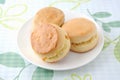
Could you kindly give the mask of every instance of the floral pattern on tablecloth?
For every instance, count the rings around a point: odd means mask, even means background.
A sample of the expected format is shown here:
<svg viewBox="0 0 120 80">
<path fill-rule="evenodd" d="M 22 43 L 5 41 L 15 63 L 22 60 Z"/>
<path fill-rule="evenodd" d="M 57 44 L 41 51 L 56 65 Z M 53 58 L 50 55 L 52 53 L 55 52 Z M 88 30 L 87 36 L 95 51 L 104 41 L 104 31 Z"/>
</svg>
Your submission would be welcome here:
<svg viewBox="0 0 120 80">
<path fill-rule="evenodd" d="M 0 0 L 0 80 L 111 80 L 116 79 L 114 80 L 119 80 L 120 78 L 119 73 L 120 75 L 120 26 L 119 5 L 120 1 L 118 0 L 110 0 L 112 1 L 106 0 L 107 1 L 102 0 L 98 1 L 92 0 L 38 0 L 40 1 L 32 0 Z M 20 53 L 18 49 L 16 41 L 17 37 L 17 33 L 20 27 L 30 18 L 41 8 L 47 6 L 54 6 L 59 8 L 63 10 L 72 10 L 77 12 L 81 12 L 91 17 L 103 28 L 104 32 L 105 43 L 103 49 L 101 53 L 95 60 L 88 64 L 82 67 L 73 70 L 63 71 L 59 71 L 47 70 L 36 66 L 28 62 L 22 58 L 19 54 Z"/>
</svg>

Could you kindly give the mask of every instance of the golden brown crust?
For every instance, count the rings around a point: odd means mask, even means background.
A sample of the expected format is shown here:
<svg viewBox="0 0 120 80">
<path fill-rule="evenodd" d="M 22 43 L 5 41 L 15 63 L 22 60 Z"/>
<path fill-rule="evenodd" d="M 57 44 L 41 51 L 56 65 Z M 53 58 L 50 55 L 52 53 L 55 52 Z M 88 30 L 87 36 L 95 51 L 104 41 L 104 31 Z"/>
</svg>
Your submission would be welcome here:
<svg viewBox="0 0 120 80">
<path fill-rule="evenodd" d="M 70 38 L 71 42 L 71 50 L 77 52 L 85 52 L 90 50 L 95 47 L 95 46 L 97 43 L 98 39 L 96 25 L 90 20 L 86 18 L 74 18 L 74 19 L 67 21 L 62 27 L 68 34 Z"/>
<path fill-rule="evenodd" d="M 33 20 L 36 25 L 37 22 L 37 24 L 42 22 L 46 23 L 50 23 L 55 24 L 59 26 L 61 26 L 63 24 L 64 20 L 64 13 L 59 9 L 52 7 L 48 7 L 44 8 L 38 11 L 34 18 L 34 20 Z"/>
<path fill-rule="evenodd" d="M 58 38 L 59 36 L 56 48 L 52 50 L 46 54 L 39 54 L 40 57 L 43 61 L 48 62 L 56 62 L 60 60 L 65 57 L 68 53 L 68 52 L 70 49 L 70 39 L 68 38 L 66 40 L 66 36 L 67 38 L 68 36 L 66 32 L 56 25 L 53 24 L 51 24 L 55 26 L 58 32 Z"/>
<path fill-rule="evenodd" d="M 91 21 L 85 18 L 74 18 L 74 19 L 67 21 L 62 27 L 68 34 L 71 40 L 71 42 L 76 43 L 78 43 L 89 40 L 92 36 L 96 34 L 96 29 L 95 24 Z"/>
<path fill-rule="evenodd" d="M 88 20 L 89 19 L 81 18 L 76 18 L 71 20 L 70 20 L 63 25 L 62 28 L 66 30 L 69 34 L 71 37 L 78 36 L 84 36 L 94 31 L 95 30 L 95 26 L 94 28 L 95 24 L 92 24 L 94 23 Z"/>
<path fill-rule="evenodd" d="M 31 35 L 31 41 L 32 47 L 35 51 L 36 53 L 40 54 L 44 54 L 49 52 L 55 48 L 57 44 L 58 40 L 58 33 L 56 29 L 53 25 L 49 24 L 41 23 L 42 24 L 38 24 L 34 29 Z"/>
</svg>

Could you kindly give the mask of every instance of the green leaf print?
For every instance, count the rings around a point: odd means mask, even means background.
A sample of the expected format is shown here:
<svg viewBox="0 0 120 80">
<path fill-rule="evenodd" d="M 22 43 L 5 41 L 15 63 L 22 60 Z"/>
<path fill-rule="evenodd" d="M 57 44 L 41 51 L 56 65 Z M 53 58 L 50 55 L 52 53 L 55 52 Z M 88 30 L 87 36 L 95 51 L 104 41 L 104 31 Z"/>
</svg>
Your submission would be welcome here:
<svg viewBox="0 0 120 80">
<path fill-rule="evenodd" d="M 35 71 L 34 71 L 32 76 L 32 80 L 52 80 L 53 76 L 53 71 L 51 70 L 41 69 L 43 68 L 37 67 Z"/>
<path fill-rule="evenodd" d="M 24 61 L 17 53 L 11 52 L 6 52 L 8 53 L 4 53 L 0 54 L 0 64 L 4 65 L 8 67 L 24 67 L 25 66 L 25 62 Z"/>
<path fill-rule="evenodd" d="M 13 16 L 16 17 L 14 16 L 19 16 L 23 14 L 27 11 L 27 6 L 24 4 L 18 4 L 10 6 L 6 11 L 5 9 L 4 16 L 11 16 L 9 17 Z"/>
<path fill-rule="evenodd" d="M 83 80 L 93 80 L 91 75 L 89 74 L 85 74 L 83 78 Z"/>
<path fill-rule="evenodd" d="M 57 0 L 55 1 L 48 6 L 52 6 L 59 3 L 73 3 L 77 1 L 74 0 Z"/>
<path fill-rule="evenodd" d="M 103 50 L 105 50 L 111 43 L 110 39 L 108 39 L 105 35 L 104 40 L 105 38 L 104 43 Z"/>
<path fill-rule="evenodd" d="M 5 79 L 2 79 L 0 76 L 0 80 L 3 80 Z"/>
<path fill-rule="evenodd" d="M 77 74 L 73 73 L 73 75 L 72 73 L 70 77 L 71 79 L 64 78 L 66 79 L 63 80 L 93 80 L 92 77 L 92 75 L 87 73 L 88 74 L 86 74 L 83 76 L 81 76 Z"/>
<path fill-rule="evenodd" d="M 120 62 L 120 37 L 119 40 L 115 46 L 114 51 L 115 58 Z"/>
<path fill-rule="evenodd" d="M 75 5 L 70 9 L 72 10 L 78 8 L 82 3 L 86 3 L 90 1 L 91 0 L 57 0 L 55 1 L 48 6 L 50 6 L 57 5 L 55 4 L 62 3 L 74 3 Z"/>
<path fill-rule="evenodd" d="M 120 21 L 110 21 L 112 22 L 108 22 L 108 23 L 110 26 L 111 27 L 120 27 Z"/>
<path fill-rule="evenodd" d="M 5 0 L 0 0 L 0 4 L 4 4 L 5 2 Z"/>
<path fill-rule="evenodd" d="M 20 17 L 21 16 L 26 12 L 27 12 L 27 8 L 28 8 L 26 4 L 16 4 L 14 5 L 13 5 L 9 7 L 8 8 L 3 10 L 0 6 L 0 26 L 4 26 L 2 27 L 12 30 L 20 29 L 18 28 L 23 25 L 22 23 L 26 22 L 24 21 L 26 20 Z"/>
<path fill-rule="evenodd" d="M 120 20 L 116 21 L 104 22 L 103 21 L 98 19 L 99 18 L 106 18 L 112 16 L 112 14 L 108 12 L 97 12 L 93 14 L 88 10 L 90 9 L 87 9 L 88 14 L 98 23 L 102 24 L 102 26 L 105 32 L 111 32 L 111 27 L 115 28 L 119 27 L 120 29 Z"/>
<path fill-rule="evenodd" d="M 81 76 L 80 76 L 76 74 L 71 74 L 71 78 L 72 80 L 76 80 L 77 79 L 82 80 Z"/>
<path fill-rule="evenodd" d="M 25 20 L 20 18 L 6 18 L 6 17 L 0 20 L 0 25 L 2 25 L 6 28 L 13 30 L 17 29 L 21 26 L 23 25 L 21 23 L 25 22 Z M 15 26 L 15 24 L 16 24 L 16 25 Z"/>
<path fill-rule="evenodd" d="M 109 24 L 106 23 L 102 23 L 102 28 L 103 26 L 104 31 L 108 32 L 112 32 L 111 31 Z"/>
<path fill-rule="evenodd" d="M 97 12 L 93 14 L 93 16 L 99 18 L 103 18 L 110 17 L 112 15 L 110 13 L 106 12 Z"/>
<path fill-rule="evenodd" d="M 73 10 L 79 7 L 82 3 L 86 3 L 90 1 L 91 0 L 79 0 L 75 3 L 77 4 L 70 9 Z"/>
<path fill-rule="evenodd" d="M 25 69 L 29 66 L 33 64 L 30 64 L 32 63 L 25 65 L 27 66 L 22 67 L 22 68 L 19 72 L 14 78 L 13 80 L 19 80 L 19 78 L 21 74 L 24 70 Z"/>
</svg>

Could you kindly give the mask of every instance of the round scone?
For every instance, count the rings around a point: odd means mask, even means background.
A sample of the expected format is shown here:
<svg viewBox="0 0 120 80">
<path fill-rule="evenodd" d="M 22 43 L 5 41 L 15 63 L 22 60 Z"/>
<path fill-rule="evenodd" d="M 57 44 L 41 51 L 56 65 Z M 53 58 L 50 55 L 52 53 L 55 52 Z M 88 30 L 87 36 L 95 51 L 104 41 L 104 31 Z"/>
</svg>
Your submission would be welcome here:
<svg viewBox="0 0 120 80">
<path fill-rule="evenodd" d="M 43 22 L 44 23 L 50 23 L 55 24 L 59 26 L 61 26 L 64 22 L 64 14 L 60 9 L 52 7 L 47 7 L 43 8 L 37 12 L 34 18 L 33 23 L 36 24 Z"/>
<path fill-rule="evenodd" d="M 96 26 L 92 21 L 87 19 L 88 18 L 77 18 L 70 20 L 65 23 L 62 27 L 68 34 L 70 38 L 71 42 L 71 50 L 77 52 L 85 52 L 95 47 L 96 43 L 97 45 L 98 38 Z"/>
<path fill-rule="evenodd" d="M 36 54 L 38 54 L 43 61 L 48 62 L 55 62 L 60 60 L 65 56 L 66 56 L 68 52 L 70 49 L 70 40 L 66 32 L 56 25 L 45 23 L 40 23 L 42 24 L 37 24 L 31 34 L 31 45 Z"/>
</svg>

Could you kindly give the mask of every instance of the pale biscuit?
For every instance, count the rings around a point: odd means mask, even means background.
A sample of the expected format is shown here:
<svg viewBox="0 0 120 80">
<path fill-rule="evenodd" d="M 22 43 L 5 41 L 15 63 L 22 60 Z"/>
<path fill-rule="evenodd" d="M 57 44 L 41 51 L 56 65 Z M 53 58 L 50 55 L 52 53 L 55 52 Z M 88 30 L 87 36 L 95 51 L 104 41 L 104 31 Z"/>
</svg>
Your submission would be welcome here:
<svg viewBox="0 0 120 80">
<path fill-rule="evenodd" d="M 56 28 L 49 24 L 38 24 L 36 28 L 35 27 L 31 35 L 31 43 L 34 50 L 39 54 L 43 54 L 47 53 L 56 47 L 58 40 L 58 33 L 56 29 Z"/>
<path fill-rule="evenodd" d="M 80 52 L 84 52 L 89 50 L 93 48 L 97 43 L 98 37 L 96 37 L 93 39 L 94 36 L 97 36 L 97 32 L 96 25 L 91 21 L 85 18 L 77 18 L 70 20 L 65 23 L 62 27 L 68 34 L 70 38 L 72 46 L 71 44 L 71 50 L 73 51 Z M 88 43 L 86 44 L 81 44 L 83 43 Z"/>
<path fill-rule="evenodd" d="M 31 35 L 31 41 L 32 47 L 35 52 L 38 56 L 40 56 L 41 59 L 46 62 L 55 62 L 60 60 L 67 55 L 69 50 L 70 50 L 70 39 L 68 37 L 67 33 L 56 25 L 55 24 L 51 24 L 41 23 L 42 24 L 38 24 L 38 26 L 36 25 Z M 38 35 L 37 36 L 33 36 L 33 34 L 34 32 L 34 35 Z"/>
<path fill-rule="evenodd" d="M 61 26 L 64 22 L 64 14 L 60 9 L 52 7 L 46 7 L 41 9 L 36 13 L 36 14 L 33 20 L 34 25 L 35 24 L 38 24 L 42 22 L 44 23 L 48 23 L 57 24 L 55 25 Z"/>
</svg>

